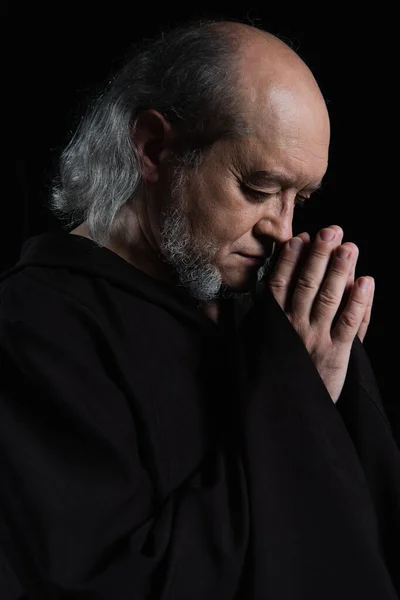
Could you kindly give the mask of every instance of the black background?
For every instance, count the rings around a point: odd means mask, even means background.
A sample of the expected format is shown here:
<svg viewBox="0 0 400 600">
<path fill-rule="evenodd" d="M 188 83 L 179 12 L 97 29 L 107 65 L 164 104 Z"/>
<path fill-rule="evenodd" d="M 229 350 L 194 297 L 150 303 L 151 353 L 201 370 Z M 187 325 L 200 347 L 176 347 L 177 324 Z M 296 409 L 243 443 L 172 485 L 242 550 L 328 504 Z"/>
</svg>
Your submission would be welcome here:
<svg viewBox="0 0 400 600">
<path fill-rule="evenodd" d="M 356 275 L 372 275 L 376 281 L 376 292 L 372 321 L 365 342 L 383 397 L 387 400 L 384 377 L 384 320 L 389 308 L 384 301 L 389 285 L 383 270 L 387 260 L 387 242 L 390 231 L 395 228 L 395 215 L 388 211 L 388 183 L 386 175 L 386 158 L 391 132 L 384 113 L 387 109 L 385 64 L 387 57 L 382 45 L 390 17 L 374 7 L 357 9 L 349 3 L 340 7 L 323 3 L 304 5 L 296 9 L 289 3 L 283 3 L 279 9 L 266 3 L 242 4 L 234 11 L 229 5 L 213 5 L 213 10 L 186 5 L 180 8 L 169 3 L 160 6 L 150 2 L 142 4 L 115 0 L 106 4 L 98 2 L 32 3 L 15 3 L 1 21 L 7 38 L 7 63 L 11 66 L 7 97 L 9 102 L 3 129 L 10 129 L 10 141 L 6 146 L 12 165 L 4 172 L 3 180 L 9 184 L 2 204 L 0 270 L 5 270 L 17 260 L 23 240 L 38 233 L 60 229 L 59 223 L 50 215 L 46 205 L 52 175 L 56 174 L 57 158 L 93 92 L 97 92 L 110 73 L 120 65 L 130 44 L 144 36 L 151 37 L 158 34 L 165 26 L 173 26 L 195 18 L 240 19 L 249 18 L 264 28 L 287 39 L 311 68 L 327 101 L 331 118 L 332 136 L 329 167 L 323 188 L 300 214 L 295 229 L 314 233 L 321 227 L 338 223 L 344 230 L 345 240 L 355 242 L 361 251 Z"/>
</svg>

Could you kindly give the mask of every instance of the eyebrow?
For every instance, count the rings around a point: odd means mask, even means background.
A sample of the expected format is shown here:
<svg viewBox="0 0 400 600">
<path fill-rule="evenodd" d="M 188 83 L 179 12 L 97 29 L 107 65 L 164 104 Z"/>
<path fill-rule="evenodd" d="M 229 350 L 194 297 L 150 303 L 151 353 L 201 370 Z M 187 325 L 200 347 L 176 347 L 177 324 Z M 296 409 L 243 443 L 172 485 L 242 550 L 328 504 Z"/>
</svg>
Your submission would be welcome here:
<svg viewBox="0 0 400 600">
<path fill-rule="evenodd" d="M 253 172 L 251 175 L 246 178 L 248 182 L 257 185 L 262 185 L 268 183 L 275 183 L 277 182 L 286 186 L 287 187 L 295 187 L 296 183 L 294 180 L 284 173 L 277 171 L 266 171 L 262 170 L 262 171 Z M 315 192 L 322 187 L 322 180 L 314 185 L 306 186 L 311 192 Z"/>
</svg>

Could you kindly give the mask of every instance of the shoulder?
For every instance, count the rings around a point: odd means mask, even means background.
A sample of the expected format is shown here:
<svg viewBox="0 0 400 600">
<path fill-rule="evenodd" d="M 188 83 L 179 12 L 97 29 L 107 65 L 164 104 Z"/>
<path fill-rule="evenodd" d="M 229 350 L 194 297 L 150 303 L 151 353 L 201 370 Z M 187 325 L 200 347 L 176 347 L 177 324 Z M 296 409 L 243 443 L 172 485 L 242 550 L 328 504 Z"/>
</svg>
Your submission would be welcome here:
<svg viewBox="0 0 400 600">
<path fill-rule="evenodd" d="M 12 274 L 0 283 L 0 319 L 4 320 L 39 324 L 44 321 L 48 323 L 52 318 L 58 319 L 61 325 L 61 316 L 67 312 L 83 313 L 93 313 L 94 304 L 90 301 L 91 295 L 90 291 L 92 287 L 88 279 L 72 273 L 67 269 L 52 268 L 46 267 L 29 266 Z"/>
<path fill-rule="evenodd" d="M 83 379 L 97 381 L 102 373 L 106 373 L 109 366 L 115 362 L 115 344 L 114 337 L 108 333 L 109 329 L 98 317 L 89 306 L 85 304 L 67 284 L 68 277 L 64 273 L 64 279 L 59 269 L 49 270 L 30 267 L 12 275 L 0 285 L 0 371 L 1 375 L 0 396 L 5 387 L 13 385 L 20 389 L 30 386 L 41 392 L 51 386 L 67 388 L 83 384 Z"/>
</svg>

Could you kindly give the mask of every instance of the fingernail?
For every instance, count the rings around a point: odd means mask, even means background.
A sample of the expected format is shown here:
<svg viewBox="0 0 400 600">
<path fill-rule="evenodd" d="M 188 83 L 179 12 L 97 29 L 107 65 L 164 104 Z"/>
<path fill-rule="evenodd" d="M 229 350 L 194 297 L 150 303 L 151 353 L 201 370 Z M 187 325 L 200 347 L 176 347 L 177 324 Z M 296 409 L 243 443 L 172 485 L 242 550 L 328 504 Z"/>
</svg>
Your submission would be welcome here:
<svg viewBox="0 0 400 600">
<path fill-rule="evenodd" d="M 358 281 L 359 288 L 360 287 L 363 291 L 367 291 L 370 285 L 370 281 L 367 279 L 363 278 Z"/>
<path fill-rule="evenodd" d="M 296 251 L 299 251 L 301 248 L 303 244 L 302 240 L 296 236 L 289 241 L 289 244 L 290 248 Z"/>
<path fill-rule="evenodd" d="M 320 236 L 323 241 L 330 241 L 334 238 L 335 234 L 334 230 L 330 229 L 324 229 L 320 231 Z"/>
<path fill-rule="evenodd" d="M 336 250 L 336 254 L 339 258 L 344 259 L 348 258 L 350 256 L 351 252 L 348 248 L 344 247 L 339 247 L 337 251 Z"/>
</svg>

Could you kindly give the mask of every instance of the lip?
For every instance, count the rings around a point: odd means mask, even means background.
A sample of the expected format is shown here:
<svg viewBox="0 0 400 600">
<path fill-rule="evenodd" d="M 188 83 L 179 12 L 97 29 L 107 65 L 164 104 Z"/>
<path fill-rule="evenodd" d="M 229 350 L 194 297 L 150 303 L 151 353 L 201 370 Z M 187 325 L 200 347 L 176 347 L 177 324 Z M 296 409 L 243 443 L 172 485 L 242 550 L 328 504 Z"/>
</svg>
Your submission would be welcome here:
<svg viewBox="0 0 400 600">
<path fill-rule="evenodd" d="M 235 253 L 243 259 L 246 263 L 254 265 L 262 265 L 265 261 L 266 260 L 264 256 L 253 256 L 247 255 L 240 253 Z"/>
</svg>

